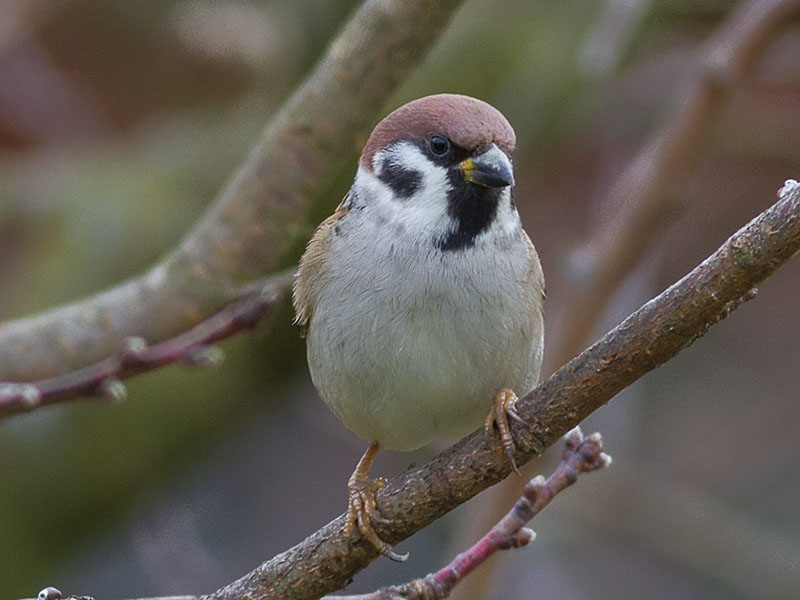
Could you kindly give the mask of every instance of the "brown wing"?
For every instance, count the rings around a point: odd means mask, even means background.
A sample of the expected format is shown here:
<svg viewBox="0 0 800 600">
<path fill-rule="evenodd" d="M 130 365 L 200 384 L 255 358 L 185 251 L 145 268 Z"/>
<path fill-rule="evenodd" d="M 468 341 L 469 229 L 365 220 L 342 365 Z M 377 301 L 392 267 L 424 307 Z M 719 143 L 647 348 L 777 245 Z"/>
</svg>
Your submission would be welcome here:
<svg viewBox="0 0 800 600">
<path fill-rule="evenodd" d="M 317 228 L 312 236 L 300 261 L 297 277 L 293 286 L 293 304 L 295 311 L 295 323 L 299 325 L 301 338 L 304 338 L 310 325 L 316 303 L 317 294 L 326 276 L 325 260 L 327 255 L 332 231 L 335 225 L 349 211 L 348 194 L 340 204 L 332 215 L 323 221 Z"/>
<path fill-rule="evenodd" d="M 527 278 L 525 283 L 528 288 L 528 292 L 535 301 L 529 319 L 529 327 L 534 328 L 537 322 L 541 325 L 543 320 L 544 302 L 546 297 L 544 276 L 538 254 L 534 246 L 527 233 L 523 229 L 523 234 L 530 250 L 531 260 Z"/>
<path fill-rule="evenodd" d="M 541 299 L 543 302 L 546 296 L 545 291 L 545 283 L 542 268 L 538 254 L 528 234 L 523 229 L 523 234 L 529 248 L 532 259 L 529 272 L 529 282 L 533 291 L 537 292 L 541 295 Z"/>
</svg>

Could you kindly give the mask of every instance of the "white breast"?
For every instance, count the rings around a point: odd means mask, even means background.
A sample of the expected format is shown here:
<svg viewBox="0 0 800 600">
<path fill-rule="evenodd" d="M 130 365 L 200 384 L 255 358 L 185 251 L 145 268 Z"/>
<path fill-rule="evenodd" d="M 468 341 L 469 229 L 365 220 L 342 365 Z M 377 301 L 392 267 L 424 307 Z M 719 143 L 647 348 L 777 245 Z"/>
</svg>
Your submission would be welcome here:
<svg viewBox="0 0 800 600">
<path fill-rule="evenodd" d="M 534 291 L 524 283 L 530 280 L 532 254 L 508 195 L 500 209 L 508 213 L 481 236 L 473 248 L 445 253 L 433 246 L 429 232 L 380 207 L 373 188 L 369 205 L 349 212 L 338 233 L 331 233 L 330 254 L 338 260 L 325 266 L 328 273 L 324 287 L 319 290 L 307 342 L 311 376 L 324 401 L 348 428 L 366 439 L 392 449 L 409 450 L 428 443 L 433 437 L 459 437 L 478 427 L 487 414 L 493 396 L 501 387 L 510 387 L 521 394 L 530 390 L 538 379 L 543 338 L 539 289 Z M 359 173 L 363 187 L 379 187 L 380 183 Z"/>
</svg>

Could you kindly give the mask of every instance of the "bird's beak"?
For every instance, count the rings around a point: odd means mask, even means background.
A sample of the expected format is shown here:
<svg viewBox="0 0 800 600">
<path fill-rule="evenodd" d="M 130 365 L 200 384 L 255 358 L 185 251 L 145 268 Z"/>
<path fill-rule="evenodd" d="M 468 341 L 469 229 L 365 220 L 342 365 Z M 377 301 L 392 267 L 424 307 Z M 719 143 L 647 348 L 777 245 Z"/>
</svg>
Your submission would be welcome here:
<svg viewBox="0 0 800 600">
<path fill-rule="evenodd" d="M 493 144 L 488 150 L 476 157 L 471 157 L 464 160 L 459 164 L 459 168 L 465 180 L 484 187 L 499 188 L 514 185 L 513 168 L 507 155 L 497 146 Z"/>
</svg>

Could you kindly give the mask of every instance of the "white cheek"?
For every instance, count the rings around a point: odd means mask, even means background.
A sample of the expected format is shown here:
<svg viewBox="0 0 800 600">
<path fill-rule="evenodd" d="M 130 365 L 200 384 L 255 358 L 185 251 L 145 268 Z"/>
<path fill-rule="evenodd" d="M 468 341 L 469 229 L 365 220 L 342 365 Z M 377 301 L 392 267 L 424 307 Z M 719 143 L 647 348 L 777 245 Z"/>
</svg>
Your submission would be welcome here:
<svg viewBox="0 0 800 600">
<path fill-rule="evenodd" d="M 455 221 L 448 215 L 448 194 L 452 188 L 448 178 L 448 168 L 434 164 L 415 144 L 408 142 L 401 142 L 375 154 L 372 161 L 374 174 L 360 168 L 356 178 L 357 183 L 363 183 L 375 202 L 382 205 L 383 214 L 389 216 L 397 225 L 406 226 L 424 235 L 438 235 L 452 227 Z M 407 198 L 397 198 L 389 186 L 379 179 L 384 161 L 389 157 L 409 170 L 413 170 L 421 175 L 421 181 L 418 190 Z"/>
</svg>

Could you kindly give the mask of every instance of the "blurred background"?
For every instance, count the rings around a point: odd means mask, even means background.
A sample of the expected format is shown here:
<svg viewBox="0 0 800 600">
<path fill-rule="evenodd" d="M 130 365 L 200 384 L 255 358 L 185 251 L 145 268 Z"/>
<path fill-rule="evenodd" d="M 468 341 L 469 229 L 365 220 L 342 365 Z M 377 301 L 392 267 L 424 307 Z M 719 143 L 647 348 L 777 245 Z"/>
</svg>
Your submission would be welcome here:
<svg viewBox="0 0 800 600">
<path fill-rule="evenodd" d="M 357 2 L 337 0 L 142 0 L 132 3 L 103 0 L 4 0 L 0 5 L 0 322 L 88 295 L 142 271 L 182 239 L 244 157 L 268 119 L 313 65 Z M 227 360 L 215 370 L 168 367 L 131 380 L 126 403 L 76 402 L 10 418 L 0 425 L 0 598 L 31 597 L 47 585 L 100 599 L 208 592 L 240 576 L 344 512 L 347 479 L 367 444 L 344 429 L 319 401 L 308 377 L 303 350 L 286 301 L 261 329 L 223 342 Z M 800 261 L 796 258 L 761 286 L 760 294 L 667 365 L 638 382 L 589 419 L 583 431 L 601 430 L 615 462 L 610 470 L 585 476 L 532 523 L 539 536 L 531 547 L 495 556 L 454 598 L 689 598 L 800 598 L 800 447 L 797 442 L 800 423 Z M 699 2 L 467 0 L 438 45 L 385 109 L 422 95 L 446 91 L 480 96 L 503 111 L 518 131 L 516 198 L 527 229 L 540 251 L 548 281 L 548 349 L 559 345 L 556 315 L 570 306 L 577 251 L 598 227 L 613 222 L 620 209 L 605 193 L 640 149 L 683 106 L 702 46 L 737 3 L 713 0 Z M 800 26 L 793 24 L 766 47 L 751 79 L 734 93 L 713 130 L 709 146 L 679 187 L 681 208 L 648 247 L 600 317 L 590 342 L 697 264 L 747 221 L 772 203 L 785 178 L 800 176 Z M 412 558 L 402 566 L 381 558 L 356 578 L 349 591 L 358 592 L 408 580 L 438 568 L 482 534 L 481 515 L 510 506 L 491 489 L 398 547 Z M 389 476 L 433 456 L 442 444 L 408 454 L 382 451 L 372 472 Z M 554 449 L 528 470 L 547 473 L 559 459 Z M 354 174 L 348 172 L 320 218 L 337 204 Z"/>
</svg>

